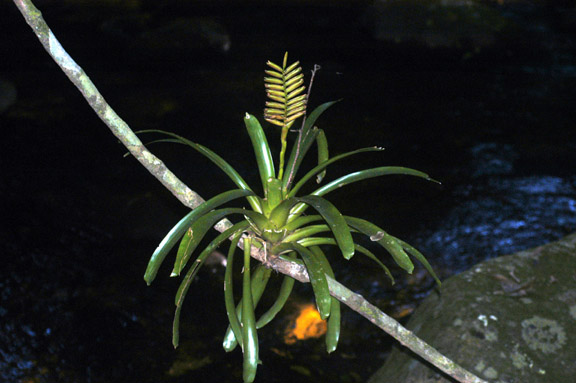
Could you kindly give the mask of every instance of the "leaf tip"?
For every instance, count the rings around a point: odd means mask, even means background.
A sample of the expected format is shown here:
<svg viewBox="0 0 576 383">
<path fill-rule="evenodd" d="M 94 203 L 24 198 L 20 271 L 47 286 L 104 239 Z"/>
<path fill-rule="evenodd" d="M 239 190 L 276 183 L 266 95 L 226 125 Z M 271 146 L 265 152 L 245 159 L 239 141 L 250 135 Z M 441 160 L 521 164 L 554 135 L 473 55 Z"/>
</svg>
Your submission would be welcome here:
<svg viewBox="0 0 576 383">
<path fill-rule="evenodd" d="M 153 281 L 155 276 L 153 275 L 148 274 L 150 273 L 145 273 L 144 277 L 143 278 L 147 285 L 148 286 L 150 286 Z"/>
</svg>

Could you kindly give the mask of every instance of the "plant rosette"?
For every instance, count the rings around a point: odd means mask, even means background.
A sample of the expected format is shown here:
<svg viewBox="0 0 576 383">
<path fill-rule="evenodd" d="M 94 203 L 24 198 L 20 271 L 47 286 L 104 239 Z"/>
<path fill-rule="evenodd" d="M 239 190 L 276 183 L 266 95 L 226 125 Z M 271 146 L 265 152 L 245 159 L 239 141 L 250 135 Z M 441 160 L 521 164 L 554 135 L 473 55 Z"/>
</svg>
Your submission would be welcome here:
<svg viewBox="0 0 576 383">
<path fill-rule="evenodd" d="M 266 134 L 255 116 L 246 113 L 244 122 L 253 147 L 259 172 L 263 196 L 257 195 L 232 166 L 212 150 L 173 133 L 159 130 L 146 130 L 139 133 L 160 133 L 168 137 L 154 141 L 184 144 L 205 156 L 223 171 L 238 188 L 220 194 L 208 200 L 182 218 L 165 237 L 154 252 L 148 264 L 144 278 L 147 284 L 151 284 L 168 253 L 179 242 L 178 249 L 171 276 L 179 276 L 187 269 L 175 297 L 176 308 L 173 326 L 173 343 L 176 348 L 179 342 L 179 324 L 181 308 L 191 283 L 210 254 L 230 238 L 224 283 L 226 311 L 230 324 L 223 341 L 223 347 L 228 353 L 240 345 L 244 356 L 243 380 L 251 383 L 255 378 L 258 362 L 258 330 L 270 322 L 282 309 L 290 296 L 295 280 L 288 276 L 284 276 L 276 301 L 261 317 L 255 319 L 255 310 L 273 273 L 263 264 L 258 264 L 252 272 L 250 252 L 252 245 L 265 250 L 267 257 L 281 257 L 305 266 L 310 278 L 317 308 L 322 319 L 327 320 L 326 347 L 329 353 L 336 350 L 340 333 L 340 302 L 331 296 L 326 276 L 334 278 L 333 270 L 321 246 L 336 246 L 347 261 L 357 252 L 377 263 L 394 284 L 391 272 L 372 251 L 356 243 L 352 235 L 366 235 L 390 254 L 397 265 L 408 273 L 413 271 L 412 257 L 421 262 L 439 284 L 440 282 L 427 260 L 418 250 L 402 240 L 391 235 L 375 224 L 360 218 L 345 216 L 323 196 L 334 190 L 365 179 L 389 175 L 409 175 L 433 181 L 426 173 L 405 167 L 387 166 L 366 169 L 345 175 L 323 185 L 307 195 L 298 196 L 300 189 L 314 178 L 318 184 L 323 182 L 328 166 L 360 153 L 382 151 L 379 147 L 363 148 L 330 157 L 325 132 L 315 126 L 317 118 L 337 101 L 322 104 L 306 115 L 307 97 L 302 70 L 298 61 L 287 66 L 287 52 L 281 66 L 268 61 L 264 79 L 268 99 L 263 117 L 274 126 L 280 127 L 281 145 L 278 167 L 275 167 Z M 223 218 L 237 216 L 239 221 L 217 236 L 190 262 L 200 243 L 211 228 Z M 243 245 L 242 298 L 236 303 L 233 288 L 234 256 L 241 240 Z M 296 182 L 296 175 L 304 158 L 314 144 L 317 148 L 317 164 Z M 303 121 L 287 161 L 285 160 L 288 133 L 294 122 L 302 117 Z M 244 197 L 251 208 L 221 207 L 227 203 Z M 309 209 L 313 210 L 313 214 L 303 215 Z"/>
</svg>

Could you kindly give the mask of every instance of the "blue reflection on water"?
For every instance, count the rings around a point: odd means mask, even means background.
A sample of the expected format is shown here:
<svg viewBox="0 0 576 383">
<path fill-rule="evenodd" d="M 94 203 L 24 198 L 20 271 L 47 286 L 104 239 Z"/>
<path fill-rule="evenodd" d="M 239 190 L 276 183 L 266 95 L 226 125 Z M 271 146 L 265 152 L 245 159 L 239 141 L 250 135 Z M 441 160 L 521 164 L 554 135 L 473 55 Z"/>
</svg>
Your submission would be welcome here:
<svg viewBox="0 0 576 383">
<path fill-rule="evenodd" d="M 511 145 L 491 144 L 479 144 L 471 150 L 473 157 L 470 173 L 473 175 L 467 184 L 456 187 L 453 195 L 455 200 L 460 200 L 449 212 L 439 227 L 420 234 L 421 246 L 430 254 L 435 254 L 442 260 L 436 261 L 452 272 L 459 272 L 482 260 L 519 251 L 558 239 L 576 229 L 576 177 L 565 178 L 548 175 L 518 176 L 513 175 L 516 155 Z"/>
</svg>

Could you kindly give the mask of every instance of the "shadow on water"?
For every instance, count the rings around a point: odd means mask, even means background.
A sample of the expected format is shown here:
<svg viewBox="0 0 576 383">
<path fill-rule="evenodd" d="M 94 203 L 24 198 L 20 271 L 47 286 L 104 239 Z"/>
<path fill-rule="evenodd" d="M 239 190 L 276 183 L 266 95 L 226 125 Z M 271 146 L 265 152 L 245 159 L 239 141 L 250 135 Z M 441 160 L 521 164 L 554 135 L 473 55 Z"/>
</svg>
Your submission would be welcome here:
<svg viewBox="0 0 576 383">
<path fill-rule="evenodd" d="M 261 77 L 266 59 L 278 60 L 285 48 L 307 68 L 317 61 L 323 68 L 315 82 L 311 104 L 345 98 L 321 119 L 334 153 L 371 145 L 386 146 L 386 151 L 328 171 L 331 178 L 366 166 L 401 165 L 421 169 L 444 183 L 440 186 L 402 177 L 364 182 L 360 188 L 337 191 L 329 198 L 346 213 L 370 219 L 422 250 L 444 278 L 461 271 L 485 259 L 539 245 L 573 232 L 576 225 L 576 134 L 574 130 L 576 77 L 573 32 L 554 29 L 554 17 L 528 7 L 507 10 L 511 19 L 521 24 L 534 44 L 513 40 L 469 54 L 465 48 L 426 48 L 413 43 L 395 44 L 376 40 L 362 23 L 364 6 L 281 6 L 282 16 L 271 27 L 271 9 L 262 6 L 230 9 L 224 6 L 156 7 L 145 1 L 141 14 L 129 8 L 58 6 L 46 1 L 44 15 L 64 45 L 85 69 L 109 101 L 134 129 L 159 128 L 175 131 L 214 149 L 235 165 L 250 183 L 258 179 L 251 158 L 236 147 L 250 148 L 241 121 L 244 111 L 259 113 L 264 97 Z M 0 14 L 11 16 L 0 28 L 0 71 L 2 94 L 0 184 L 3 229 L 0 233 L 0 379 L 4 382 L 237 382 L 241 376 L 241 352 L 225 354 L 219 345 L 227 324 L 222 300 L 222 267 L 215 264 L 202 271 L 192 288 L 183 313 L 182 344 L 176 351 L 170 345 L 173 297 L 179 282 L 168 278 L 167 267 L 150 288 L 141 280 L 148 258 L 160 239 L 186 211 L 131 158 L 122 158 L 123 150 L 48 58 L 17 13 L 3 4 Z M 351 310 L 344 310 L 340 349 L 328 357 L 321 338 L 285 344 L 282 337 L 299 303 L 311 301 L 310 286 L 299 286 L 289 310 L 263 333 L 258 382 L 361 382 L 383 362 L 393 341 Z M 359 258 L 346 263 L 334 256 L 337 278 L 397 318 L 404 320 L 433 287 L 433 280 L 418 268 L 410 277 L 397 272 L 398 284 L 389 287 L 383 275 Z M 189 185 L 205 197 L 232 187 L 209 163 L 183 149 L 158 146 L 152 149 Z M 181 34 L 201 36 L 184 46 L 160 44 Z M 190 23 L 170 23 L 177 13 L 191 16 Z"/>
</svg>

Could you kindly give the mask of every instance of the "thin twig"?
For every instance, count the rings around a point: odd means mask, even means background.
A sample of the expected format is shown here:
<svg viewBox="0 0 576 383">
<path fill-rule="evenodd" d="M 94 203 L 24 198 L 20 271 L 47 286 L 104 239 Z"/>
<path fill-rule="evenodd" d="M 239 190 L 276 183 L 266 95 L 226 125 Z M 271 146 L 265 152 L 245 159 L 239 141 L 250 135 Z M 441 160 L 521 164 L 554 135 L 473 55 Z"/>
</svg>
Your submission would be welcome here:
<svg viewBox="0 0 576 383">
<path fill-rule="evenodd" d="M 112 109 L 83 70 L 69 55 L 63 48 L 44 20 L 40 12 L 30 0 L 14 0 L 14 2 L 46 50 L 68 77 L 76 86 L 96 113 L 137 160 L 186 206 L 193 209 L 205 201 L 176 177 L 162 162 L 147 149 L 124 121 Z M 327 276 L 331 295 L 362 315 L 396 339 L 402 344 L 422 357 L 450 376 L 462 383 L 486 383 L 448 359 L 363 298 Z M 310 282 L 305 268 L 297 264 L 277 258 L 270 260 L 265 259 L 264 251 L 253 248 L 251 255 L 261 262 L 265 262 L 278 271 L 302 282 Z M 214 228 L 221 232 L 230 226 L 230 221 L 222 220 Z"/>
<path fill-rule="evenodd" d="M 305 114 L 302 121 L 300 129 L 298 131 L 298 136 L 296 144 L 296 149 L 295 158 L 299 158 L 298 157 L 303 139 L 303 134 L 304 128 L 306 121 L 307 115 Z M 311 78 L 309 83 L 308 90 L 306 98 L 306 103 L 308 104 L 311 93 L 312 88 L 314 79 L 317 71 L 321 69 L 321 65 L 315 64 L 311 72 Z M 291 165 L 290 171 L 286 185 L 286 189 L 290 188 L 290 186 L 295 176 L 295 161 Z"/>
</svg>

